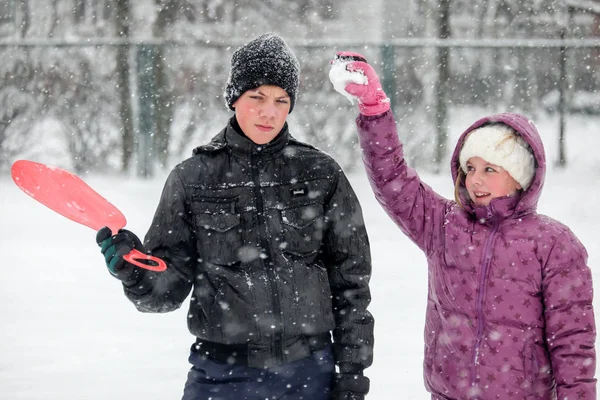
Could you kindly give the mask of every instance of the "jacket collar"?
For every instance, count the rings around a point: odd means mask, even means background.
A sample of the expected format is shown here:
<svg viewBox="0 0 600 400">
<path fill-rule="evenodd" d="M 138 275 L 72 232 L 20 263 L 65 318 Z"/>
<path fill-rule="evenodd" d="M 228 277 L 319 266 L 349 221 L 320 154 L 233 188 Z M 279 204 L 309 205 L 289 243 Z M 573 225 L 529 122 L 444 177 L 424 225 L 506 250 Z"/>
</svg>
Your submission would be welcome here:
<svg viewBox="0 0 600 400">
<path fill-rule="evenodd" d="M 289 141 L 289 134 L 287 122 L 284 125 L 282 129 L 276 137 L 269 143 L 261 145 L 255 143 L 242 133 L 234 115 L 230 120 L 224 132 L 224 138 L 226 145 L 230 147 L 234 153 L 242 155 L 270 156 L 279 154 Z"/>
<path fill-rule="evenodd" d="M 220 132 L 208 143 L 198 147 L 193 150 L 193 155 L 205 152 L 213 152 L 220 151 L 226 148 L 230 148 L 232 152 L 240 156 L 247 156 L 251 155 L 260 156 L 274 156 L 279 154 L 292 138 L 289 133 L 287 121 L 277 136 L 269 143 L 262 145 L 258 145 L 241 133 L 236 130 L 237 122 L 234 115 L 226 127 Z"/>
<path fill-rule="evenodd" d="M 498 198 L 492 200 L 487 206 L 475 205 L 471 202 L 467 203 L 465 207 L 466 209 L 474 214 L 478 221 L 485 223 L 504 220 L 503 219 L 519 216 L 517 213 L 517 206 L 521 199 L 521 194 L 515 196 Z"/>
</svg>

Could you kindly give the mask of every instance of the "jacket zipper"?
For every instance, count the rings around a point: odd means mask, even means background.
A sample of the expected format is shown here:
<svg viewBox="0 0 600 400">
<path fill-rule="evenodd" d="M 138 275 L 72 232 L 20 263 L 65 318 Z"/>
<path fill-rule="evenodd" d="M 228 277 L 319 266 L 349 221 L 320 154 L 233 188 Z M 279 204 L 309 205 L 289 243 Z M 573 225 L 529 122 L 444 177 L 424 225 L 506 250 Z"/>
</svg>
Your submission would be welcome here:
<svg viewBox="0 0 600 400">
<path fill-rule="evenodd" d="M 258 167 L 255 162 L 255 157 L 251 154 L 251 165 L 252 177 L 254 184 L 254 189 L 258 223 L 259 227 L 260 241 L 261 246 L 266 254 L 266 258 L 260 260 L 267 271 L 268 283 L 271 294 L 272 308 L 275 320 L 281 324 L 283 323 L 281 316 L 281 306 L 275 285 L 276 280 L 276 276 L 273 266 L 266 265 L 265 260 L 272 264 L 273 257 L 269 253 L 269 247 L 268 236 L 266 230 L 266 220 L 264 215 L 264 211 L 260 184 Z M 277 329 L 272 339 L 272 345 L 275 353 L 275 357 L 278 361 L 283 362 L 283 350 L 282 328 Z"/>
<path fill-rule="evenodd" d="M 481 342 L 483 337 L 484 325 L 483 301 L 484 301 L 486 289 L 486 280 L 487 272 L 491 262 L 493 243 L 500 224 L 499 219 L 496 219 L 493 224 L 492 229 L 486 241 L 483 254 L 482 268 L 479 280 L 479 292 L 477 297 L 476 310 L 478 317 L 476 341 L 473 350 L 471 369 L 471 387 L 475 385 L 477 377 L 477 366 L 479 362 L 480 350 Z M 492 217 L 491 209 L 487 211 L 488 218 Z"/>
</svg>

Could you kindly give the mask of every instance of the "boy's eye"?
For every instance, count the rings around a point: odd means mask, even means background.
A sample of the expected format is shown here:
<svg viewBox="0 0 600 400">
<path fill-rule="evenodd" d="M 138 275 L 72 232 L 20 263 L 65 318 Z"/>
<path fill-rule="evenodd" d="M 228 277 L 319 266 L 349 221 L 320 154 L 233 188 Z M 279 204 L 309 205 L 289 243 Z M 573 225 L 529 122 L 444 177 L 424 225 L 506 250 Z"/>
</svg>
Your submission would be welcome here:
<svg viewBox="0 0 600 400">
<path fill-rule="evenodd" d="M 286 99 L 278 99 L 278 102 L 284 104 L 288 104 L 288 100 Z"/>
</svg>

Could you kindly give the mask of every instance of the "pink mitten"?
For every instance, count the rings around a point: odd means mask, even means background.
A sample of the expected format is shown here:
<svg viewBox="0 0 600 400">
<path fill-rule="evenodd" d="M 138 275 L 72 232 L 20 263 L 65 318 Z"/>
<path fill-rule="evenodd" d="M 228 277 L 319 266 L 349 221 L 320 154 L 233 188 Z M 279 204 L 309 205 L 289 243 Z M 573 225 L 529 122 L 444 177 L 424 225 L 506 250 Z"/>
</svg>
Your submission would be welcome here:
<svg viewBox="0 0 600 400">
<path fill-rule="evenodd" d="M 390 109 L 390 101 L 383 90 L 379 79 L 373 68 L 368 64 L 363 56 L 357 53 L 345 52 L 338 52 L 333 63 L 340 62 L 345 63 L 345 70 L 353 76 L 353 79 L 344 78 L 346 83 L 343 89 L 350 95 L 358 99 L 361 114 L 369 116 L 381 114 Z M 330 74 L 330 78 L 335 88 L 336 84 Z"/>
<path fill-rule="evenodd" d="M 359 109 L 362 114 L 368 116 L 382 114 L 390 109 L 390 101 L 383 90 L 379 79 L 372 66 L 365 62 L 361 61 L 355 61 L 348 64 L 346 69 L 351 72 L 360 72 L 367 77 L 367 83 L 363 85 L 352 83 L 346 85 L 345 90 L 350 94 L 356 96 L 359 100 Z"/>
</svg>

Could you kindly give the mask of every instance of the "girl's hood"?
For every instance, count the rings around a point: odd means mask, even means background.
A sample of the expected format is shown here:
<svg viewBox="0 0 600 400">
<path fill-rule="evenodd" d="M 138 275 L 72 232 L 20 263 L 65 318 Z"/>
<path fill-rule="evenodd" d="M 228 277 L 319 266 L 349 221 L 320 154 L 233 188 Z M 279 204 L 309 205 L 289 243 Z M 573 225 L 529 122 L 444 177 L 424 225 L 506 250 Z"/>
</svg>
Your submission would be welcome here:
<svg viewBox="0 0 600 400">
<path fill-rule="evenodd" d="M 520 213 L 536 209 L 545 179 L 546 165 L 546 161 L 545 152 L 541 138 L 537 129 L 534 123 L 523 115 L 512 113 L 503 113 L 482 118 L 474 123 L 462 133 L 458 140 L 451 159 L 451 170 L 453 181 L 455 183 L 460 169 L 459 158 L 460 151 L 467 136 L 471 131 L 487 124 L 499 122 L 506 124 L 515 130 L 530 146 L 533 151 L 536 163 L 535 168 L 535 175 L 528 189 L 524 191 L 515 212 Z"/>
</svg>

